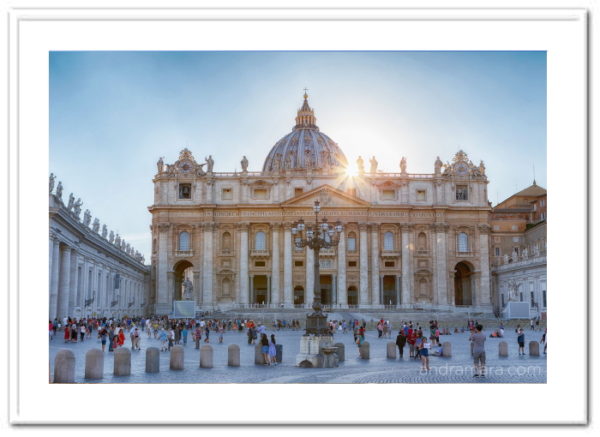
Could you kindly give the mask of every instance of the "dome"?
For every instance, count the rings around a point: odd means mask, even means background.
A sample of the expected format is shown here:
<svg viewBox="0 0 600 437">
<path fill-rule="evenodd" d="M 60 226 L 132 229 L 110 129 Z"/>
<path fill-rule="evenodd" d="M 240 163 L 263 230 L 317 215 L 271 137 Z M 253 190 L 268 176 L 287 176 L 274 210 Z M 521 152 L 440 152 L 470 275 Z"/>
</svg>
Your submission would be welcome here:
<svg viewBox="0 0 600 437">
<path fill-rule="evenodd" d="M 308 104 L 308 95 L 304 93 L 304 102 L 296 118 L 296 124 L 291 133 L 280 139 L 270 151 L 263 166 L 263 173 L 275 173 L 281 170 L 304 170 L 310 168 L 328 170 L 334 170 L 347 167 L 347 160 L 343 152 L 333 140 L 323 133 L 317 127 L 313 109 Z"/>
</svg>

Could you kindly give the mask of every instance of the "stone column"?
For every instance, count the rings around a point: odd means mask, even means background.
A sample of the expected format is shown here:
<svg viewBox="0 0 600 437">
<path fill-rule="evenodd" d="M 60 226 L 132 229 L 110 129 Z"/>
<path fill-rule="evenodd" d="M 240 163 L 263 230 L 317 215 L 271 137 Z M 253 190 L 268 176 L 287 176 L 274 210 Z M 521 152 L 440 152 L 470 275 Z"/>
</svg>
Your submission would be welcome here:
<svg viewBox="0 0 600 437">
<path fill-rule="evenodd" d="M 271 258 L 272 262 L 271 289 L 271 302 L 269 302 L 275 306 L 278 306 L 280 302 L 280 259 L 279 244 L 280 224 L 275 222 L 272 226 L 272 254 Z"/>
<path fill-rule="evenodd" d="M 60 267 L 60 243 L 58 239 L 52 237 L 51 242 L 52 250 L 50 255 L 51 265 L 50 277 L 49 316 L 53 320 L 57 317 L 58 299 L 59 265 Z"/>
<path fill-rule="evenodd" d="M 338 294 L 338 305 L 343 308 L 347 308 L 348 303 L 347 300 L 346 272 L 346 250 L 345 235 L 345 231 L 340 233 L 340 240 L 338 246 L 337 258 L 338 264 L 337 268 L 338 274 L 338 282 L 337 286 Z"/>
<path fill-rule="evenodd" d="M 364 222 L 359 225 L 360 242 L 359 243 L 360 247 L 359 258 L 360 271 L 359 292 L 359 306 L 367 306 L 369 302 L 368 297 L 369 285 L 368 281 L 369 277 L 368 266 L 368 249 L 367 226 Z"/>
<path fill-rule="evenodd" d="M 434 260 L 437 290 L 436 291 L 438 305 L 449 305 L 448 299 L 447 274 L 447 238 L 446 233 L 448 229 L 448 225 L 443 223 L 437 223 L 434 225 L 435 239 L 435 256 Z"/>
<path fill-rule="evenodd" d="M 71 274 L 70 269 L 71 253 L 71 249 L 69 246 L 65 246 L 61 254 L 60 284 L 59 288 L 57 313 L 60 318 L 68 316 L 68 302 L 70 290 L 70 278 Z"/>
<path fill-rule="evenodd" d="M 168 299 L 168 293 L 169 293 L 167 280 L 168 262 L 168 240 L 170 224 L 158 224 L 158 229 L 159 233 L 158 238 L 158 249 L 156 276 L 156 295 L 157 313 L 162 314 L 166 311 L 170 311 Z"/>
<path fill-rule="evenodd" d="M 287 309 L 293 307 L 292 275 L 292 244 L 291 227 L 291 223 L 285 223 L 284 228 L 284 305 Z"/>
<path fill-rule="evenodd" d="M 401 225 L 402 237 L 402 304 L 407 305 L 413 303 L 412 294 L 411 279 L 412 273 L 411 269 L 410 244 L 410 237 L 411 225 Z"/>
<path fill-rule="evenodd" d="M 206 223 L 204 226 L 204 249 L 203 253 L 204 257 L 203 261 L 203 306 L 205 309 L 210 307 L 214 304 L 213 297 L 213 239 L 215 224 L 213 223 Z"/>
<path fill-rule="evenodd" d="M 240 232 L 239 267 L 239 299 L 238 303 L 245 305 L 249 305 L 249 284 L 248 275 L 249 267 L 248 254 L 248 223 L 240 223 L 238 228 Z"/>
<path fill-rule="evenodd" d="M 77 251 L 73 249 L 71 259 L 70 284 L 70 291 L 68 305 L 68 311 L 69 315 L 73 315 L 74 308 L 76 305 L 76 301 L 79 284 L 78 273 L 78 261 L 79 257 Z"/>
<path fill-rule="evenodd" d="M 306 267 L 305 272 L 306 276 L 305 305 L 311 306 L 313 302 L 314 298 L 314 252 L 312 248 L 306 247 L 306 262 L 305 260 Z"/>
<path fill-rule="evenodd" d="M 479 294 L 477 302 L 480 306 L 487 306 L 491 305 L 490 282 L 489 250 L 489 236 L 490 226 L 486 224 L 479 225 L 480 261 L 480 269 L 481 273 L 480 278 Z"/>
<path fill-rule="evenodd" d="M 379 263 L 380 258 L 379 253 L 379 224 L 371 224 L 371 278 L 372 298 L 371 302 L 373 306 L 381 306 L 380 295 L 380 286 Z"/>
</svg>

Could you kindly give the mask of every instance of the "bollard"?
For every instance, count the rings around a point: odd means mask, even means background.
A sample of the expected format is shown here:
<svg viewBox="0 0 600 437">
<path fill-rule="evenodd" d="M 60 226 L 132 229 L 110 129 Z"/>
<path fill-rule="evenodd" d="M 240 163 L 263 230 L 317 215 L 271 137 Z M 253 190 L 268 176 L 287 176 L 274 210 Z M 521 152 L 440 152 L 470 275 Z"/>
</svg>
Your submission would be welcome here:
<svg viewBox="0 0 600 437">
<path fill-rule="evenodd" d="M 235 367 L 239 367 L 240 365 L 240 347 L 237 345 L 233 344 L 228 346 L 228 366 Z"/>
<path fill-rule="evenodd" d="M 170 370 L 184 370 L 184 347 L 180 345 L 176 345 L 171 348 L 170 357 Z"/>
<path fill-rule="evenodd" d="M 283 345 L 281 344 L 276 344 L 276 363 L 281 363 L 282 361 L 283 349 Z"/>
<path fill-rule="evenodd" d="M 392 342 L 388 342 L 387 345 L 387 358 L 390 359 L 396 359 L 396 344 Z"/>
<path fill-rule="evenodd" d="M 85 359 L 85 379 L 103 379 L 104 359 L 104 353 L 99 349 L 92 349 L 86 352 Z"/>
<path fill-rule="evenodd" d="M 113 372 L 115 376 L 129 376 L 131 373 L 131 352 L 128 348 L 120 347 L 114 351 L 114 367 Z"/>
<path fill-rule="evenodd" d="M 370 346 L 369 342 L 365 341 L 360 345 L 359 350 L 360 358 L 362 359 L 369 360 L 370 358 Z"/>
<path fill-rule="evenodd" d="M 155 347 L 149 347 L 146 351 L 146 358 L 145 371 L 148 373 L 159 373 L 159 349 Z"/>
<path fill-rule="evenodd" d="M 265 364 L 264 359 L 262 353 L 262 347 L 260 343 L 257 343 L 255 347 L 255 364 L 258 365 L 263 365 Z"/>
<path fill-rule="evenodd" d="M 334 344 L 334 347 L 337 347 L 337 352 L 336 352 L 338 356 L 338 361 L 342 362 L 345 361 L 345 345 L 342 343 L 338 343 Z"/>
<path fill-rule="evenodd" d="M 508 343 L 504 341 L 501 341 L 499 344 L 499 357 L 508 357 Z"/>
<path fill-rule="evenodd" d="M 74 354 L 71 350 L 67 349 L 62 349 L 57 352 L 54 363 L 54 383 L 74 383 L 75 367 L 75 358 Z"/>
<path fill-rule="evenodd" d="M 539 349 L 539 343 L 536 341 L 530 341 L 529 344 L 529 355 L 532 356 L 538 357 L 540 356 Z"/>
<path fill-rule="evenodd" d="M 200 368 L 212 368 L 213 366 L 213 350 L 212 346 L 208 345 L 203 345 L 200 350 Z M 238 354 L 239 354 L 239 347 L 238 349 Z M 238 361 L 239 360 L 239 356 L 240 355 L 238 355 Z M 238 366 L 239 365 L 239 361 L 238 362 Z"/>
<path fill-rule="evenodd" d="M 452 347 L 450 342 L 444 342 L 442 345 L 442 356 L 444 357 L 448 357 L 448 358 L 452 357 Z"/>
</svg>

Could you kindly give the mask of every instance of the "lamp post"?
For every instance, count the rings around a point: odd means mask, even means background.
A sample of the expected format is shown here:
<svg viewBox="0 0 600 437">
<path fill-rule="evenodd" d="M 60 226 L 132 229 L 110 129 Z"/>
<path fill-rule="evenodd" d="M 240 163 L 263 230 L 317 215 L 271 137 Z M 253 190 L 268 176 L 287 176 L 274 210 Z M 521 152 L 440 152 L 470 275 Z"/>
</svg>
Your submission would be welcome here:
<svg viewBox="0 0 600 437">
<path fill-rule="evenodd" d="M 319 253 L 322 248 L 327 248 L 336 247 L 339 243 L 343 226 L 338 220 L 335 225 L 329 224 L 327 218 L 323 217 L 319 222 L 320 204 L 319 200 L 315 200 L 313 209 L 315 214 L 315 220 L 314 225 L 305 225 L 303 218 L 294 224 L 291 230 L 294 240 L 295 247 L 302 248 L 306 247 L 313 250 L 314 254 L 314 299 L 312 305 L 313 313 L 307 316 L 306 330 L 306 334 L 325 335 L 329 335 L 329 331 L 326 324 L 326 315 L 322 313 L 320 282 L 320 274 Z"/>
</svg>

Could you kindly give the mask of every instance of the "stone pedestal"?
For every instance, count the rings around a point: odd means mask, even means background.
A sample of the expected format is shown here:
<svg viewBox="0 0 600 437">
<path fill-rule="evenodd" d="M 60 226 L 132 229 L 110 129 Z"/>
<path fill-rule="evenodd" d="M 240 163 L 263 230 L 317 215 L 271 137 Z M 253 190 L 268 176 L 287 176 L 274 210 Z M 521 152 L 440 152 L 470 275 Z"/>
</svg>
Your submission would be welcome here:
<svg viewBox="0 0 600 437">
<path fill-rule="evenodd" d="M 296 357 L 296 365 L 302 367 L 313 367 L 320 368 L 324 367 L 324 356 L 322 348 L 327 347 L 333 347 L 333 337 L 324 335 L 305 335 L 301 337 L 300 352 Z"/>
<path fill-rule="evenodd" d="M 345 361 L 345 345 L 342 343 L 337 343 L 333 346 L 337 348 L 337 352 L 336 353 L 338 357 L 338 360 L 341 362 Z"/>
<path fill-rule="evenodd" d="M 146 356 L 145 371 L 148 373 L 159 373 L 159 349 L 155 347 L 149 347 L 146 351 Z"/>
<path fill-rule="evenodd" d="M 529 344 L 529 355 L 533 357 L 533 356 L 538 357 L 540 356 L 539 349 L 539 343 L 536 341 L 530 341 Z"/>
<path fill-rule="evenodd" d="M 171 348 L 170 359 L 170 370 L 184 370 L 184 350 L 183 346 L 177 345 Z"/>
<path fill-rule="evenodd" d="M 115 376 L 129 376 L 131 373 L 131 352 L 129 349 L 120 347 L 114 351 L 114 368 L 113 372 Z"/>
<path fill-rule="evenodd" d="M 359 354 L 361 359 L 366 359 L 366 360 L 370 359 L 370 346 L 369 342 L 365 341 L 360 345 L 359 350 Z"/>
<path fill-rule="evenodd" d="M 338 358 L 336 353 L 338 349 L 335 347 L 322 347 L 321 350 L 323 354 L 323 368 L 331 368 L 338 367 Z"/>
<path fill-rule="evenodd" d="M 397 350 L 396 344 L 392 342 L 388 342 L 387 345 L 387 358 L 390 359 L 396 359 L 396 348 Z"/>
<path fill-rule="evenodd" d="M 499 357 L 508 357 L 508 343 L 504 341 L 501 341 L 499 344 Z"/>
<path fill-rule="evenodd" d="M 208 345 L 203 345 L 200 349 L 200 368 L 212 368 L 213 366 L 213 350 L 212 346 Z M 239 352 L 239 347 L 238 349 L 238 354 Z"/>
<path fill-rule="evenodd" d="M 237 345 L 233 344 L 228 346 L 228 366 L 235 367 L 239 367 L 240 365 L 240 347 Z"/>
<path fill-rule="evenodd" d="M 452 346 L 450 342 L 444 342 L 442 345 L 442 356 L 444 357 L 451 358 L 452 356 Z"/>
<path fill-rule="evenodd" d="M 181 301 L 173 301 L 173 307 L 172 318 L 176 319 L 183 318 L 195 318 L 195 302 L 191 300 L 183 300 Z"/>
<path fill-rule="evenodd" d="M 91 349 L 86 353 L 85 358 L 85 379 L 103 379 L 104 359 L 104 353 L 99 349 Z"/>
<path fill-rule="evenodd" d="M 54 383 L 74 383 L 75 369 L 75 358 L 74 354 L 71 350 L 63 349 L 58 351 L 55 358 L 54 367 Z"/>
</svg>

